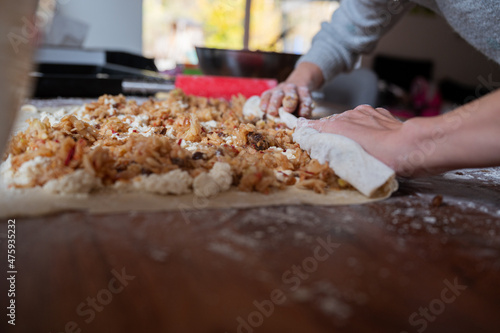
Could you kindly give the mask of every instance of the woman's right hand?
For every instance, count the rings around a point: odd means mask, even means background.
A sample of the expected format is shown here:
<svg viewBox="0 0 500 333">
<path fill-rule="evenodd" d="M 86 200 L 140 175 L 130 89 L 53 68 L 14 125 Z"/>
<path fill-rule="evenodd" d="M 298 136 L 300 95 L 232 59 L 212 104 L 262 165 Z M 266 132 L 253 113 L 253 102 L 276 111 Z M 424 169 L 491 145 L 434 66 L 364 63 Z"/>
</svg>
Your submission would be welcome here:
<svg viewBox="0 0 500 333">
<path fill-rule="evenodd" d="M 313 110 L 314 106 L 310 91 L 320 87 L 323 83 L 323 76 L 319 67 L 314 64 L 302 61 L 290 75 L 285 82 L 281 83 L 276 87 L 264 92 L 261 96 L 260 108 L 265 112 L 278 117 L 278 111 L 281 106 L 287 112 L 292 113 L 296 112 L 300 117 L 310 118 Z"/>
<path fill-rule="evenodd" d="M 281 106 L 286 112 L 293 113 L 297 110 L 299 116 L 309 118 L 311 115 L 313 107 L 313 103 L 309 89 L 305 86 L 297 86 L 296 84 L 283 82 L 276 87 L 263 93 L 261 97 L 261 102 L 260 106 L 263 111 L 273 116 L 278 116 L 278 111 Z"/>
</svg>

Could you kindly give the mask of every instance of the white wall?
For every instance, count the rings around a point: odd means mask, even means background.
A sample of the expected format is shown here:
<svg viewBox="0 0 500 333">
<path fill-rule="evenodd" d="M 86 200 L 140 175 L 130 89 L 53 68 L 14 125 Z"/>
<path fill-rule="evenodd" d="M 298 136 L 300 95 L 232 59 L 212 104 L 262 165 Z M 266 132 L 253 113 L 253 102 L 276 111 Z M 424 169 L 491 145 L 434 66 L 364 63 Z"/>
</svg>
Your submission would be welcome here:
<svg viewBox="0 0 500 333">
<path fill-rule="evenodd" d="M 58 9 L 62 14 L 78 19 L 90 25 L 90 29 L 86 40 L 84 44 L 85 48 L 102 48 L 110 50 L 126 51 L 138 54 L 142 54 L 142 0 L 65 0 L 59 2 Z"/>
<path fill-rule="evenodd" d="M 409 14 L 404 17 L 379 43 L 374 53 L 421 59 L 430 59 L 434 61 L 434 77 L 437 81 L 444 77 L 452 78 L 464 84 L 475 85 L 479 83 L 477 79 L 479 75 L 486 77 L 491 73 L 494 78 L 500 79 L 500 66 L 489 60 L 454 32 L 444 19 L 436 15 L 431 17 L 420 14 Z M 371 67 L 373 55 L 364 57 L 363 66 Z"/>
</svg>

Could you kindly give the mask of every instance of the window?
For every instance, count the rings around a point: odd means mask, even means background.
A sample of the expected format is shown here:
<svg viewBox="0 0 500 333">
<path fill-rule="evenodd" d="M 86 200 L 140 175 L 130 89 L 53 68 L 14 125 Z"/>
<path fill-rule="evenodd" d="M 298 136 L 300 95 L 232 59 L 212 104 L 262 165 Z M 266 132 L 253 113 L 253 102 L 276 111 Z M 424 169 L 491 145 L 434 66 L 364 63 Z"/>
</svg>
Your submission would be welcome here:
<svg viewBox="0 0 500 333">
<path fill-rule="evenodd" d="M 243 49 L 245 9 L 246 0 L 144 0 L 144 19 L 143 46 L 145 56 L 157 58 L 157 64 L 160 70 L 172 68 L 177 64 L 197 64 L 195 48 L 196 45 L 216 48 Z M 273 51 L 302 54 L 308 50 L 313 36 L 319 30 L 321 21 L 329 20 L 333 11 L 337 9 L 339 4 L 335 1 L 275 0 L 251 0 L 249 43 L 249 50 Z"/>
</svg>

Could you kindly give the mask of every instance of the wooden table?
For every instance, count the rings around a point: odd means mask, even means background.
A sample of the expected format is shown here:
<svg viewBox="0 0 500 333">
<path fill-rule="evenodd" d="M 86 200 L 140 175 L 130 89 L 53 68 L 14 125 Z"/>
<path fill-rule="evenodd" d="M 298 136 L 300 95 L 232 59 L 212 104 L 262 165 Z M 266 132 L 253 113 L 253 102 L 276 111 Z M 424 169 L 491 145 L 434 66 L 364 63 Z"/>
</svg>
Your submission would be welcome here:
<svg viewBox="0 0 500 333">
<path fill-rule="evenodd" d="M 475 171 L 401 182 L 399 191 L 386 201 L 364 205 L 335 207 L 286 206 L 238 210 L 234 209 L 165 213 L 134 213 L 96 216 L 73 212 L 44 217 L 16 219 L 17 252 L 16 303 L 16 327 L 7 325 L 5 313 L 0 325 L 1 332 L 329 332 L 498 332 L 500 325 L 500 180 L 497 169 L 489 172 Z M 7 282 L 5 274 L 0 283 L 2 306 L 5 312 Z M 6 270 L 6 238 L 0 238 L 3 275 Z M 0 232 L 6 233 L 8 221 L 0 221 Z M 439 205 L 436 195 L 443 195 L 443 203 Z"/>
<path fill-rule="evenodd" d="M 366 205 L 333 207 L 289 206 L 250 209 L 203 210 L 188 212 L 99 215 L 71 212 L 44 217 L 16 219 L 16 326 L 7 325 L 8 290 L 11 285 L 7 279 L 7 220 L 0 221 L 0 249 L 1 253 L 0 306 L 3 310 L 0 332 L 246 332 L 499 332 L 500 325 L 500 168 L 452 173 L 443 176 L 400 182 L 400 190 L 387 200 Z M 56 106 L 86 102 L 80 99 L 66 100 L 32 101 L 36 106 Z M 440 206 L 436 195 L 442 195 L 443 201 Z"/>
</svg>

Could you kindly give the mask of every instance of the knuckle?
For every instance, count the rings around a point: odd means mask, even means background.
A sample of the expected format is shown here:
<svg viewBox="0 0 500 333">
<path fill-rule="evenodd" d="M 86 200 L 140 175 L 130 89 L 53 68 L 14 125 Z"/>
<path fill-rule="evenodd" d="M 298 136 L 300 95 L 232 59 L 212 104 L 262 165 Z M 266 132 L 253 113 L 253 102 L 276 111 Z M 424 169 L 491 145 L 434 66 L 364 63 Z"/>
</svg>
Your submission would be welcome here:
<svg viewBox="0 0 500 333">
<path fill-rule="evenodd" d="M 272 99 L 269 104 L 270 107 L 274 109 L 274 108 L 278 108 L 277 107 L 281 102 L 280 100 L 276 99 Z"/>
<path fill-rule="evenodd" d="M 309 95 L 309 89 L 307 87 L 301 86 L 300 87 L 299 86 L 297 90 L 300 91 L 298 92 L 304 95 Z"/>
<path fill-rule="evenodd" d="M 363 104 L 361 105 L 360 105 L 354 108 L 353 111 L 356 110 L 363 110 L 367 109 L 367 105 Z"/>
<path fill-rule="evenodd" d="M 381 113 L 386 115 L 390 115 L 391 114 L 387 109 L 383 108 L 376 108 L 377 111 Z"/>
</svg>

